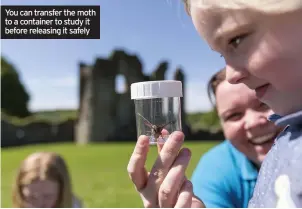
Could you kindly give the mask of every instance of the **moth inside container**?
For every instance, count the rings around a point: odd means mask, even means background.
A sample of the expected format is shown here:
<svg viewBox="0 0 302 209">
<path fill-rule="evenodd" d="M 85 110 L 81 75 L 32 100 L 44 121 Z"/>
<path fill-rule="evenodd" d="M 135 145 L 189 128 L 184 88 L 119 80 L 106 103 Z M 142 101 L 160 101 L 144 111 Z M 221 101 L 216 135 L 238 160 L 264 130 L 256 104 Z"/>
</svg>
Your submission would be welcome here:
<svg viewBox="0 0 302 209">
<path fill-rule="evenodd" d="M 154 137 L 154 142 L 152 143 L 155 143 L 159 142 L 160 137 L 164 140 L 165 140 L 163 134 L 162 136 L 162 131 L 166 126 L 170 124 L 174 124 L 176 122 L 175 120 L 168 122 L 169 123 L 159 125 L 153 124 L 144 117 L 141 114 L 137 113 L 144 121 L 144 124 L 150 128 L 150 131 L 147 132 L 151 133 L 151 137 Z M 152 142 L 152 140 L 150 141 Z"/>
</svg>

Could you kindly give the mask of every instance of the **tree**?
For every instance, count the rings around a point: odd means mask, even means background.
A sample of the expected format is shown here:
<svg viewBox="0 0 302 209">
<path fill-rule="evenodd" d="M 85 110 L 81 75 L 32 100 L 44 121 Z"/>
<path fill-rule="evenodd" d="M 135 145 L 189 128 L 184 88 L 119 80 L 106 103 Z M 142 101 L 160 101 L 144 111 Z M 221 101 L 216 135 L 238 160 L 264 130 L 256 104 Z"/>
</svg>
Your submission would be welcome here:
<svg viewBox="0 0 302 209">
<path fill-rule="evenodd" d="M 3 111 L 7 114 L 13 116 L 21 117 L 25 117 L 30 115 L 27 105 L 29 101 L 29 95 L 20 80 L 19 77 L 18 73 L 12 64 L 8 63 L 6 59 L 3 57 L 1 57 L 1 105 L 2 111 Z"/>
<path fill-rule="evenodd" d="M 220 126 L 220 119 L 218 115 L 216 110 L 214 109 L 210 111 L 204 114 L 203 114 L 202 118 L 204 122 L 207 126 L 208 127 L 214 129 L 214 130 L 219 128 Z"/>
</svg>

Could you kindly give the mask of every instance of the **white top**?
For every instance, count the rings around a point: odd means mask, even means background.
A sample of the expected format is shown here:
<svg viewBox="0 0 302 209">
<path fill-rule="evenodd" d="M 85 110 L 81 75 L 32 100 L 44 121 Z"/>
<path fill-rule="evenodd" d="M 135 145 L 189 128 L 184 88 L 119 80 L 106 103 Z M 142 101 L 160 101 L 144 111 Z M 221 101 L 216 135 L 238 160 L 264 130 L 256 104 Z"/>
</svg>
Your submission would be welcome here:
<svg viewBox="0 0 302 209">
<path fill-rule="evenodd" d="M 181 81 L 171 80 L 162 80 L 158 81 L 152 81 L 144 82 L 132 83 L 131 86 L 131 99 L 137 99 L 135 100 L 142 99 L 163 98 L 166 97 L 183 97 L 182 90 L 182 85 Z"/>
</svg>

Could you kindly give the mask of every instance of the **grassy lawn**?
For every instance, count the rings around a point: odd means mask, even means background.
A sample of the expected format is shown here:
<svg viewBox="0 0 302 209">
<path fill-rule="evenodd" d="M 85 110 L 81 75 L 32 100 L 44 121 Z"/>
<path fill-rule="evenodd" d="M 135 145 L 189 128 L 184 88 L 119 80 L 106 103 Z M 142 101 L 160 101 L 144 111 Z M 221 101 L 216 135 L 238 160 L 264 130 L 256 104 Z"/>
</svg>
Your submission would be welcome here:
<svg viewBox="0 0 302 209">
<path fill-rule="evenodd" d="M 2 198 L 1 207 L 11 207 L 11 185 L 17 168 L 22 160 L 29 154 L 36 151 L 54 151 L 60 153 L 68 163 L 69 168 L 72 178 L 74 190 L 75 194 L 83 201 L 85 207 L 142 207 L 141 201 L 136 192 L 128 176 L 126 168 L 131 154 L 136 143 L 115 144 L 93 144 L 85 146 L 78 146 L 71 144 L 40 145 L 6 149 L 2 149 L 1 163 L 2 167 L 1 188 L 1 192 Z M 201 155 L 209 149 L 219 142 L 187 142 L 183 146 L 190 148 L 192 152 L 192 159 L 187 172 L 187 176 L 190 177 Z M 147 163 L 147 167 L 150 169 L 156 157 L 157 153 L 156 147 L 152 147 L 149 152 Z"/>
</svg>

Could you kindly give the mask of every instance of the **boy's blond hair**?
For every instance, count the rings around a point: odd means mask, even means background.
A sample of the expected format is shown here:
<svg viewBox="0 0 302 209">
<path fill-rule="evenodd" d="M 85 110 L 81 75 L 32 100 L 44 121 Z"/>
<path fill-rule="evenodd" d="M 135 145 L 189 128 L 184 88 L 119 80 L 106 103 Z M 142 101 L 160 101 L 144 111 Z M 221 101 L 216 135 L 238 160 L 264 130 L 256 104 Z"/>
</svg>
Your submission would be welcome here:
<svg viewBox="0 0 302 209">
<path fill-rule="evenodd" d="M 205 9 L 217 8 L 224 9 L 251 9 L 259 12 L 277 14 L 293 11 L 300 9 L 302 9 L 302 0 L 183 0 L 184 3 L 186 8 L 187 13 L 190 14 L 190 9 L 193 7 L 197 7 Z"/>
<path fill-rule="evenodd" d="M 17 208 L 25 207 L 25 203 L 22 191 L 22 187 L 31 183 L 36 180 L 52 180 L 59 183 L 59 197 L 55 206 L 55 207 L 60 208 L 72 208 L 72 198 L 73 198 L 70 178 L 68 172 L 67 167 L 64 161 L 58 154 L 50 152 L 38 152 L 30 155 L 22 162 L 17 174 L 13 187 L 13 206 Z"/>
</svg>

